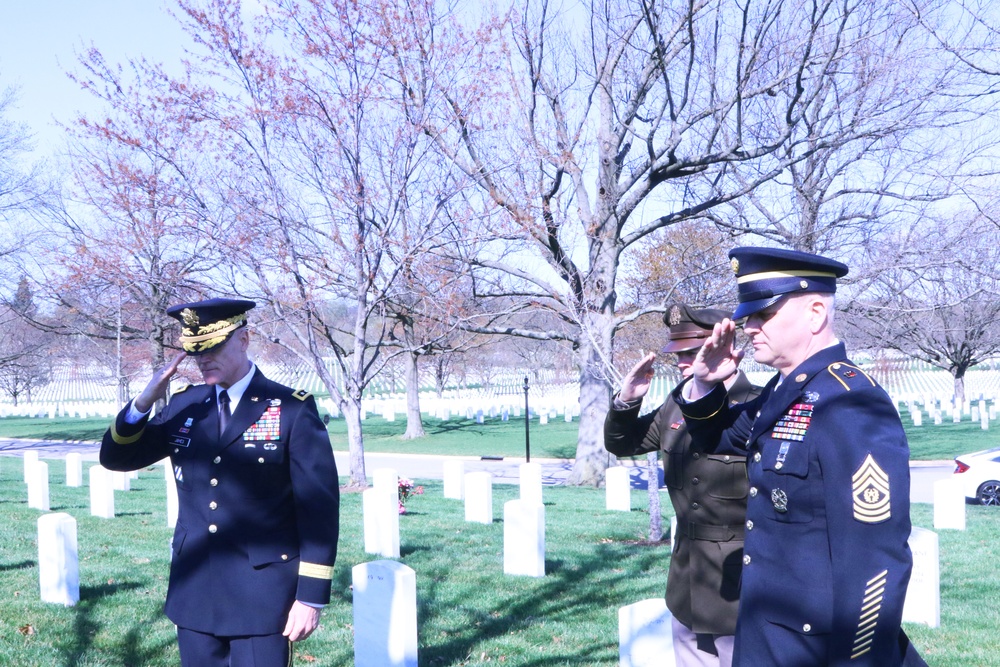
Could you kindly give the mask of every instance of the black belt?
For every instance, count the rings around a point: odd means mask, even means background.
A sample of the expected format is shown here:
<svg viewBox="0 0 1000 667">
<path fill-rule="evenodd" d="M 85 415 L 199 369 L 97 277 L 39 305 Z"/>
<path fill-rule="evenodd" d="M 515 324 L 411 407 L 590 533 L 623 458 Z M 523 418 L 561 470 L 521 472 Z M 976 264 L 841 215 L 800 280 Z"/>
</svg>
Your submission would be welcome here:
<svg viewBox="0 0 1000 667">
<path fill-rule="evenodd" d="M 685 535 L 690 539 L 711 541 L 716 542 L 726 542 L 735 539 L 744 539 L 745 529 L 744 524 L 715 526 L 699 524 L 678 520 L 677 525 L 677 533 Z"/>
</svg>

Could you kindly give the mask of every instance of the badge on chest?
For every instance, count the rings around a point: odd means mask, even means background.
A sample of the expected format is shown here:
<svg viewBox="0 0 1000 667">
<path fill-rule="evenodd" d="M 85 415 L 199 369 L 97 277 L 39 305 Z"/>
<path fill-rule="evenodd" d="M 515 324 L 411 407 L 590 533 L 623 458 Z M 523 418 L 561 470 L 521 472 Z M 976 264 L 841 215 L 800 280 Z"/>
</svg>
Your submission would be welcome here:
<svg viewBox="0 0 1000 667">
<path fill-rule="evenodd" d="M 804 438 L 811 423 L 814 405 L 810 403 L 796 403 L 783 415 L 776 422 L 772 430 L 771 436 L 776 439 L 801 442 Z"/>
<path fill-rule="evenodd" d="M 265 441 L 272 442 L 280 439 L 281 399 L 273 399 L 268 407 L 260 418 L 244 432 L 243 436 L 244 442 L 252 442 Z"/>
</svg>

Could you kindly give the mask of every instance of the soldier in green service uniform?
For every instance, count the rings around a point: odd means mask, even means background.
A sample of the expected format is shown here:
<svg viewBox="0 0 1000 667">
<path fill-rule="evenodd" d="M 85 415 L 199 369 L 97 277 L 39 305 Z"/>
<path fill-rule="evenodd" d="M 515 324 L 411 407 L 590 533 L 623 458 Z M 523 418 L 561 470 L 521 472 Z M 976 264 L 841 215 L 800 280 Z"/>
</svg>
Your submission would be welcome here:
<svg viewBox="0 0 1000 667">
<path fill-rule="evenodd" d="M 605 448 L 618 456 L 630 456 L 657 450 L 663 450 L 665 479 L 678 523 L 668 575 L 665 601 L 673 616 L 673 643 L 678 667 L 727 667 L 732 663 L 733 637 L 736 625 L 748 489 L 745 457 L 733 454 L 717 455 L 705 446 L 693 446 L 679 407 L 672 399 L 654 411 L 639 417 L 642 401 L 649 388 L 655 354 L 649 354 L 628 373 L 605 422 Z M 666 312 L 669 340 L 662 352 L 676 354 L 678 370 L 688 378 L 692 361 L 716 324 L 731 316 L 729 312 L 713 309 L 693 310 L 683 304 L 672 304 Z M 738 370 L 726 380 L 731 402 L 747 401 L 760 393 Z"/>
</svg>

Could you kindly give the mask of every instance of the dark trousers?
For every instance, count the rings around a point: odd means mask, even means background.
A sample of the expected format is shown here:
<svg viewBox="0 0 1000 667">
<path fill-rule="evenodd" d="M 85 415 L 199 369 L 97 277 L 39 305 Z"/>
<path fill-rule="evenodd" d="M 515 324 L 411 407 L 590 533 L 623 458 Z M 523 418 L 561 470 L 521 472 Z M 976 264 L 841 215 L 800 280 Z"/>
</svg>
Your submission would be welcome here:
<svg viewBox="0 0 1000 667">
<path fill-rule="evenodd" d="M 292 663 L 291 645 L 287 638 L 281 634 L 241 637 L 220 637 L 184 628 L 178 627 L 177 632 L 182 667 L 289 667 Z"/>
</svg>

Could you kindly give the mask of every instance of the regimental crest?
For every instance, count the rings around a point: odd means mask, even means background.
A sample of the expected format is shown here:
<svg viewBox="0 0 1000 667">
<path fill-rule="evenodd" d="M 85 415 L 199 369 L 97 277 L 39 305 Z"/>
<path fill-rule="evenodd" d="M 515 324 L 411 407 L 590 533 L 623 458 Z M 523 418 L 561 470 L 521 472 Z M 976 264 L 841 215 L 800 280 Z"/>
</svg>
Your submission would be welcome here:
<svg viewBox="0 0 1000 667">
<path fill-rule="evenodd" d="M 820 393 L 813 391 L 806 391 L 803 395 L 803 400 L 807 403 L 814 404 L 818 402 L 820 398 Z"/>
<path fill-rule="evenodd" d="M 680 323 L 681 319 L 681 308 L 677 305 L 675 305 L 670 308 L 668 315 L 668 320 L 669 326 L 675 326 Z"/>
<path fill-rule="evenodd" d="M 186 308 L 181 311 L 181 316 L 185 326 L 190 329 L 194 329 L 199 328 L 200 322 L 197 312 L 190 308 Z"/>
<path fill-rule="evenodd" d="M 854 474 L 852 480 L 853 510 L 854 518 L 860 522 L 874 524 L 884 522 L 890 518 L 890 490 L 889 477 L 877 463 L 869 452 L 863 463 Z"/>
<path fill-rule="evenodd" d="M 739 273 L 739 266 L 740 268 L 739 260 L 735 258 L 731 258 L 731 267 L 735 275 Z"/>
</svg>

